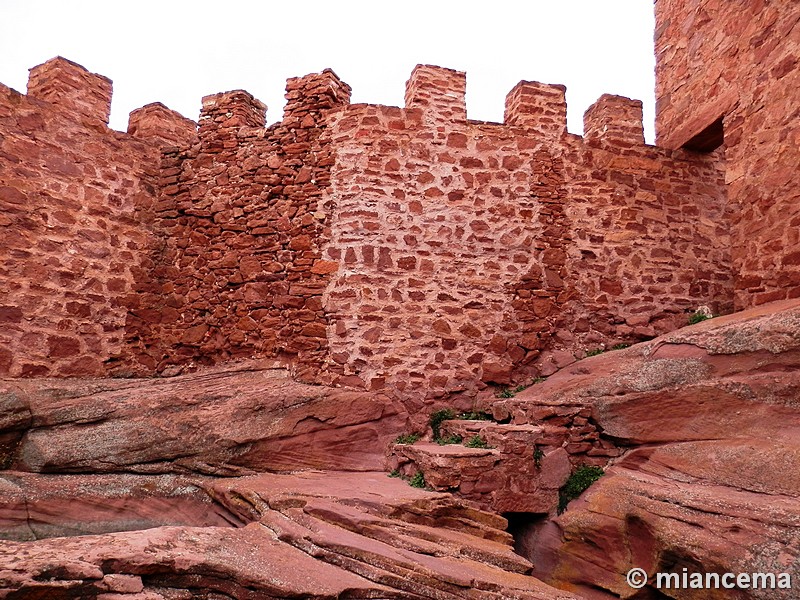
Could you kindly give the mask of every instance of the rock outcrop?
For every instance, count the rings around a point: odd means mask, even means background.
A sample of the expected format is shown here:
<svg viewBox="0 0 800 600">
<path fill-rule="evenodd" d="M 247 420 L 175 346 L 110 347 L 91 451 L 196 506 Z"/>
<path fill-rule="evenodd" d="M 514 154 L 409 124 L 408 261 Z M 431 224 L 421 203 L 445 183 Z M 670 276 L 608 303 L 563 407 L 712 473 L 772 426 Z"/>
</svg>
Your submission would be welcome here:
<svg viewBox="0 0 800 600">
<path fill-rule="evenodd" d="M 606 474 L 562 515 L 547 522 L 532 523 L 518 535 L 518 545 L 536 566 L 536 573 L 550 583 L 594 599 L 621 598 L 796 598 L 796 590 L 656 590 L 653 575 L 658 572 L 788 573 L 796 587 L 800 582 L 800 351 L 800 301 L 793 300 L 703 322 L 634 347 L 583 360 L 542 383 L 494 406 L 496 413 L 512 414 L 515 423 L 526 423 L 544 407 L 591 408 L 590 418 L 605 439 L 626 452 L 606 470 Z M 635 596 L 624 576 L 633 567 L 644 568 L 651 576 L 649 586 Z"/>
<path fill-rule="evenodd" d="M 118 472 L 151 473 L 194 472 L 223 475 L 238 475 L 264 471 L 282 471 L 306 468 L 345 470 L 382 470 L 385 446 L 403 429 L 406 418 L 401 407 L 384 395 L 301 384 L 293 381 L 285 370 L 265 367 L 257 362 L 245 362 L 170 378 L 155 379 L 45 380 L 0 380 L 0 465 L 19 471 L 75 473 L 105 473 Z"/>
<path fill-rule="evenodd" d="M 402 406 L 385 395 L 298 384 L 281 371 L 258 363 L 231 365 L 171 378 L 142 380 L 17 380 L 3 382 L 3 407 L 0 536 L 7 540 L 0 551 L 0 598 L 82 598 L 145 600 L 188 598 L 454 598 L 609 599 L 792 598 L 792 590 L 658 590 L 655 572 L 783 573 L 800 582 L 800 412 L 800 300 L 770 305 L 688 327 L 643 344 L 585 359 L 509 398 L 495 398 L 488 408 L 496 421 L 445 421 L 438 432 L 449 438 L 480 439 L 478 446 L 391 443 L 412 421 Z M 556 517 L 556 492 L 570 469 L 584 463 L 606 466 L 605 475 Z M 399 468 L 421 467 L 430 486 L 454 494 L 415 489 L 381 471 L 391 447 Z M 624 575 L 635 566 L 651 574 L 649 586 L 634 592 Z M 477 507 L 509 512 L 507 519 Z"/>
<path fill-rule="evenodd" d="M 274 598 L 489 599 L 578 600 L 578 596 L 554 589 L 529 576 L 531 564 L 515 554 L 503 518 L 466 507 L 448 495 L 416 489 L 383 473 L 342 473 L 312 471 L 291 475 L 269 474 L 227 479 L 183 475 L 179 487 L 197 503 L 207 503 L 204 527 L 196 522 L 137 531 L 23 542 L 4 542 L 0 548 L 0 598 L 96 598 L 104 600 L 165 600 L 203 598 L 269 599 Z M 97 476 L 34 475 L 22 478 L 30 491 L 46 489 L 50 494 L 34 493 L 28 520 L 31 533 L 43 498 L 52 504 L 56 481 L 70 482 L 62 489 L 61 500 L 89 518 L 98 512 L 91 506 L 98 498 Z M 106 490 L 138 487 L 140 506 L 175 505 L 175 498 L 162 497 L 164 476 L 108 475 L 101 481 Z M 24 530 L 11 514 L 0 512 L 0 535 L 16 537 Z M 85 506 L 80 492 L 93 489 Z M 190 522 L 200 511 L 185 513 Z"/>
<path fill-rule="evenodd" d="M 318 598 L 489 599 L 571 600 L 579 597 L 555 589 L 530 576 L 531 563 L 515 554 L 505 518 L 470 507 L 449 495 L 414 488 L 382 471 L 386 449 L 407 423 L 406 411 L 385 395 L 298 384 L 283 371 L 251 361 L 164 379 L 126 380 L 10 380 L 2 383 L 2 454 L 0 524 L 0 594 L 0 598 L 98 598 L 106 600 Z"/>
</svg>

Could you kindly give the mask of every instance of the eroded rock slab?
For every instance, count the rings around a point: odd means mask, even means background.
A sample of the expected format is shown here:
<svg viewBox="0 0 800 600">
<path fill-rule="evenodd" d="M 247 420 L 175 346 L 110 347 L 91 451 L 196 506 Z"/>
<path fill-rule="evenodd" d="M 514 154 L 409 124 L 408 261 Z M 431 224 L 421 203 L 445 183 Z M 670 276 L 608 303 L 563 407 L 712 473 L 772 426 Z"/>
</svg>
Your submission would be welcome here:
<svg viewBox="0 0 800 600">
<path fill-rule="evenodd" d="M 251 521 L 218 503 L 203 487 L 207 478 L 167 474 L 163 475 L 46 475 L 0 470 L 0 540 L 24 541 L 47 538 L 137 530 L 169 525 L 181 525 L 203 527 L 238 527 Z"/>
<path fill-rule="evenodd" d="M 248 524 L 240 527 L 156 527 L 148 530 L 23 542 L 7 542 L 0 546 L 0 598 L 101 598 L 113 592 L 131 600 L 209 597 L 245 599 L 280 598 L 490 599 L 577 600 L 579 596 L 556 590 L 530 576 L 531 564 L 515 554 L 503 518 L 464 506 L 449 495 L 415 489 L 382 473 L 308 472 L 291 475 L 266 474 L 240 478 L 193 477 L 192 484 L 212 498 L 218 510 Z M 108 475 L 103 483 L 110 484 L 120 476 Z M 41 488 L 52 486 L 52 476 Z M 92 476 L 77 476 L 89 483 Z"/>
<path fill-rule="evenodd" d="M 19 471 L 90 473 L 133 472 L 142 473 L 197 472 L 209 474 L 239 475 L 257 471 L 285 471 L 306 468 L 349 470 L 375 470 L 383 467 L 385 447 L 404 428 L 405 412 L 385 395 L 301 384 L 291 380 L 286 372 L 249 363 L 215 368 L 173 378 L 122 380 L 5 380 L 0 383 L 0 402 L 3 408 L 0 424 L 0 465 Z"/>
<path fill-rule="evenodd" d="M 635 598 L 796 598 L 800 584 L 800 330 L 800 301 L 779 303 L 698 324 L 633 347 L 584 360 L 514 397 L 495 404 L 494 412 L 512 416 L 516 423 L 537 422 L 537 416 L 563 408 L 590 408 L 589 420 L 598 430 L 601 440 L 625 452 L 580 500 L 573 501 L 565 513 L 544 525 L 533 524 L 519 536 L 518 544 L 536 566 L 535 573 L 554 585 L 576 591 L 591 599 L 633 598 L 634 591 L 625 582 L 625 573 L 635 566 L 650 572 L 697 572 L 790 573 L 795 590 L 745 590 L 710 592 L 706 590 L 656 591 L 653 581 Z"/>
</svg>

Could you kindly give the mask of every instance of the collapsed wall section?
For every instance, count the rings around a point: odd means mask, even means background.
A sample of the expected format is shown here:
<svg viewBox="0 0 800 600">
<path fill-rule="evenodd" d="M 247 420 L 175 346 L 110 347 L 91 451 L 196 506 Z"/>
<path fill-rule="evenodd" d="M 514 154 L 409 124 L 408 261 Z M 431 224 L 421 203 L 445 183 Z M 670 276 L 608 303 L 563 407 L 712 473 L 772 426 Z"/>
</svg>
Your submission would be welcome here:
<svg viewBox="0 0 800 600">
<path fill-rule="evenodd" d="M 300 379 L 316 379 L 327 351 L 327 321 L 321 298 L 335 264 L 323 258 L 321 249 L 329 235 L 332 206 L 323 195 L 333 160 L 325 126 L 331 109 L 349 102 L 350 89 L 331 70 L 287 81 L 287 101 L 283 121 L 265 128 L 265 106 L 246 92 L 239 90 L 204 97 L 197 143 L 165 151 L 161 171 L 161 198 L 156 210 L 155 226 L 165 241 L 152 258 L 151 285 L 140 290 L 137 307 L 131 312 L 127 337 L 134 363 L 146 370 L 159 370 L 189 362 L 212 363 L 238 357 L 277 356 L 291 363 Z"/>
<path fill-rule="evenodd" d="M 142 273 L 153 236 L 148 229 L 149 216 L 156 199 L 159 147 L 110 130 L 107 126 L 111 97 L 111 81 L 60 57 L 31 69 L 27 97 L 0 84 L 0 257 L 0 376 L 74 376 L 103 374 L 123 348 L 128 299 Z"/>
<path fill-rule="evenodd" d="M 409 81 L 405 108 L 352 104 L 341 113 L 332 130 L 336 161 L 329 190 L 337 210 L 326 258 L 340 264 L 324 300 L 329 314 L 330 368 L 343 384 L 375 388 L 388 385 L 410 396 L 436 396 L 473 387 L 477 381 L 504 384 L 551 372 L 601 344 L 644 339 L 685 323 L 687 312 L 705 304 L 728 311 L 731 295 L 724 198 L 719 191 L 721 173 L 711 160 L 643 145 L 640 106 L 625 99 L 605 96 L 587 115 L 587 139 L 567 134 L 564 88 L 524 81 L 509 94 L 505 125 L 467 121 L 463 109 L 464 73 L 420 65 Z"/>
<path fill-rule="evenodd" d="M 800 114 L 800 15 L 796 2 L 757 0 L 657 0 L 655 33 L 657 101 L 656 133 L 659 145 L 674 148 L 684 147 L 706 152 L 722 145 L 717 153 L 726 165 L 726 182 L 732 209 L 732 256 L 735 279 L 737 309 L 774 300 L 800 296 L 800 254 L 798 250 L 800 213 L 800 129 L 797 125 Z"/>
</svg>

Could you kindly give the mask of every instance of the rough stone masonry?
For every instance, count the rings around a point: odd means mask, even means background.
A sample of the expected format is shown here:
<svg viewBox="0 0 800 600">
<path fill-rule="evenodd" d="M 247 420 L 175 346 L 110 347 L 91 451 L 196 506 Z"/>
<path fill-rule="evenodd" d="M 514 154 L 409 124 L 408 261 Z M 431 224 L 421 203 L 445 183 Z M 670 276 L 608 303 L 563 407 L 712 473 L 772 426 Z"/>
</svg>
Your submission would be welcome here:
<svg viewBox="0 0 800 600">
<path fill-rule="evenodd" d="M 405 108 L 348 104 L 350 88 L 329 71 L 288 81 L 284 119 L 266 128 L 265 106 L 243 90 L 204 97 L 199 126 L 156 103 L 133 112 L 128 135 L 107 129 L 111 82 L 58 57 L 33 70 L 27 96 L 4 87 L 2 98 L 2 197 L 5 221 L 0 370 L 12 376 L 154 373 L 176 365 L 211 363 L 239 357 L 275 357 L 290 365 L 301 379 L 367 388 L 436 395 L 469 389 L 480 381 L 499 384 L 550 372 L 598 345 L 647 338 L 675 327 L 699 304 L 730 311 L 733 293 L 722 172 L 710 156 L 650 147 L 642 143 L 641 103 L 607 95 L 587 112 L 585 138 L 566 133 L 564 87 L 522 82 L 508 94 L 505 124 L 483 123 L 465 119 L 465 74 L 433 66 L 417 66 L 409 82 Z"/>
<path fill-rule="evenodd" d="M 593 349 L 648 339 L 685 323 L 687 314 L 704 305 L 716 313 L 800 293 L 796 278 L 796 168 L 796 130 L 785 126 L 793 114 L 797 18 L 780 3 L 750 2 L 753 20 L 736 20 L 751 33 L 740 35 L 725 25 L 731 17 L 711 0 L 696 9 L 681 1 L 658 0 L 656 36 L 659 86 L 658 147 L 643 143 L 640 102 L 605 94 L 586 113 L 583 137 L 566 132 L 565 87 L 522 81 L 508 93 L 503 124 L 467 120 L 464 73 L 422 64 L 410 75 L 404 108 L 349 103 L 350 88 L 330 70 L 289 80 L 283 120 L 266 127 L 266 107 L 242 89 L 204 97 L 199 125 L 157 103 L 132 112 L 128 134 L 107 128 L 112 82 L 60 57 L 32 69 L 27 96 L 3 86 L 0 96 L 0 212 L 4 233 L 0 246 L 0 374 L 23 377 L 155 373 L 238 358 L 268 357 L 290 366 L 298 379 L 431 398 L 491 384 L 505 385 L 552 373 Z M 768 79 L 717 58 L 715 47 L 770 67 Z M 738 85 L 720 84 L 732 72 Z M 717 149 L 723 127 L 725 146 Z"/>
</svg>

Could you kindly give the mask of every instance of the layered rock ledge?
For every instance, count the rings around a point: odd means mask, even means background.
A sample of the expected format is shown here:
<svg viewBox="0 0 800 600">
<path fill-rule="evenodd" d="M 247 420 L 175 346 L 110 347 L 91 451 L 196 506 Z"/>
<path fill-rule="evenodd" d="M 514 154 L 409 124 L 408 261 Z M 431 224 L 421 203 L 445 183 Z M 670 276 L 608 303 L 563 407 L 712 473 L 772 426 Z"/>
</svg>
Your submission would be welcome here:
<svg viewBox="0 0 800 600">
<path fill-rule="evenodd" d="M 585 359 L 510 399 L 497 402 L 493 407 L 497 417 L 513 416 L 514 423 L 534 421 L 546 411 L 567 407 L 590 410 L 589 420 L 596 426 L 602 439 L 613 444 L 625 454 L 612 462 L 605 475 L 559 517 L 530 523 L 518 532 L 518 548 L 536 565 L 535 573 L 553 585 L 574 591 L 592 599 L 629 598 L 796 598 L 800 580 L 800 301 L 792 300 L 709 320 L 633 347 Z M 652 573 L 684 571 L 692 573 L 789 573 L 794 590 L 655 590 Z M 650 584 L 635 596 L 624 575 L 636 566 L 651 574 Z"/>
<path fill-rule="evenodd" d="M 5 472 L 4 480 L 24 481 L 33 506 L 27 515 L 30 532 L 37 532 L 34 521 L 41 521 L 41 503 L 53 505 L 56 481 L 64 483 L 60 497 L 64 505 L 76 504 L 85 522 L 99 515 L 108 522 L 108 506 L 98 502 L 98 482 L 106 489 L 135 486 L 150 493 L 139 495 L 140 513 L 175 505 L 159 494 L 175 485 L 206 499 L 205 523 L 155 527 L 145 530 L 23 542 L 4 542 L 0 548 L 0 598 L 96 598 L 104 600 L 165 600 L 203 598 L 267 599 L 272 598 L 491 599 L 574 600 L 579 597 L 553 589 L 530 576 L 531 564 L 513 552 L 512 540 L 501 517 L 465 506 L 448 495 L 416 489 L 381 472 L 307 472 L 295 474 L 269 474 L 225 479 L 197 476 L 105 475 L 22 475 Z M 0 537 L 21 537 L 23 516 L 6 510 L 0 513 Z M 186 511 L 187 521 L 202 513 Z M 60 518 L 75 521 L 76 516 L 62 513 Z M 105 491 L 106 500 L 115 497 L 114 492 Z M 86 499 L 86 489 L 96 492 Z"/>
<path fill-rule="evenodd" d="M 204 598 L 482 598 L 678 600 L 795 598 L 793 590 L 658 590 L 653 582 L 635 592 L 624 580 L 633 566 L 649 572 L 788 573 L 796 587 L 800 578 L 800 299 L 710 320 L 632 347 L 581 360 L 510 398 L 494 398 L 483 407 L 497 421 L 445 421 L 441 431 L 466 439 L 476 434 L 492 448 L 439 447 L 424 440 L 401 450 L 405 467 L 423 466 L 428 484 L 451 493 L 415 489 L 385 473 L 387 451 L 414 420 L 389 395 L 298 384 L 280 370 L 256 362 L 230 365 L 173 378 L 138 380 L 16 380 L 3 382 L 0 538 L 0 598 L 101 598 L 105 600 L 164 600 Z M 556 514 L 556 490 L 570 469 L 585 463 L 605 466 L 605 474 L 561 515 Z M 532 479 L 526 482 L 520 469 L 532 461 Z M 486 509 L 509 512 L 509 520 Z"/>
</svg>

